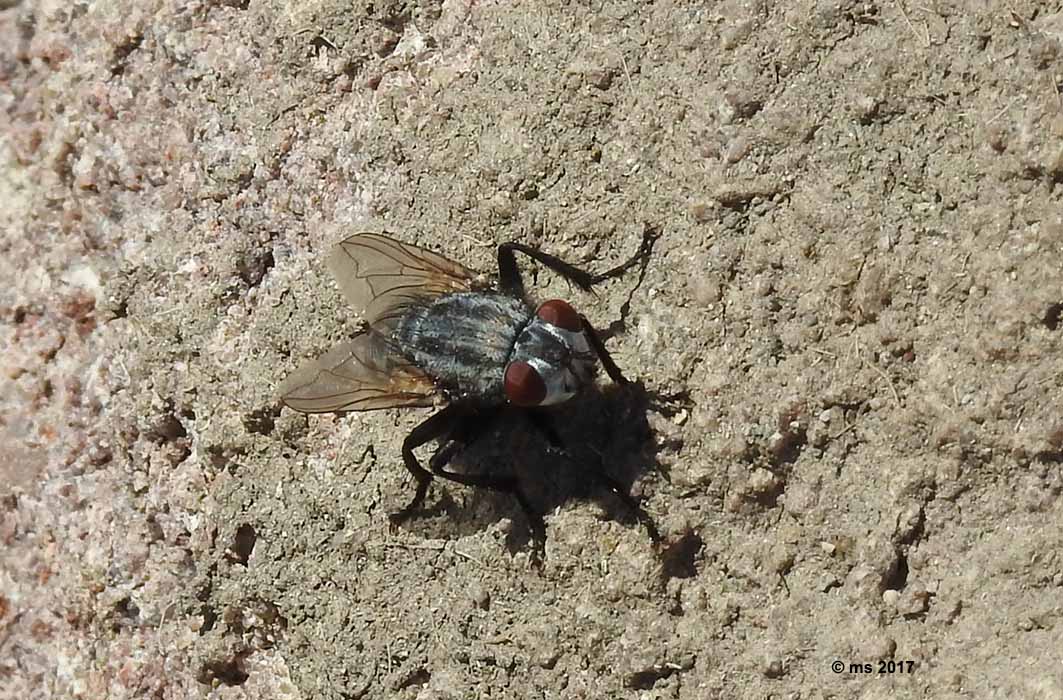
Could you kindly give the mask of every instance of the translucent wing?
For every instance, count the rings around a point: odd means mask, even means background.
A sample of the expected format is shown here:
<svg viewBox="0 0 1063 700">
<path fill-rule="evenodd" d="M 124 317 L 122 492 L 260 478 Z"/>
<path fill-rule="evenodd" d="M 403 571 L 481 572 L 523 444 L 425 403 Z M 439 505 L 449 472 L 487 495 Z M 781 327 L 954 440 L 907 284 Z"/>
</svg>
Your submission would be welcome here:
<svg viewBox="0 0 1063 700">
<path fill-rule="evenodd" d="M 394 354 L 384 338 L 370 329 L 336 346 L 319 358 L 306 362 L 288 377 L 280 388 L 281 400 L 294 410 L 307 413 L 362 411 L 404 406 L 431 406 L 435 401 L 438 391 L 430 379 L 422 372 Z"/>
<path fill-rule="evenodd" d="M 406 244 L 376 233 L 360 233 L 347 238 L 335 246 L 329 256 L 327 263 L 350 305 L 368 323 L 385 333 L 409 305 L 443 294 L 467 291 L 473 288 L 477 275 L 463 266 L 433 252 L 414 245 Z"/>
</svg>

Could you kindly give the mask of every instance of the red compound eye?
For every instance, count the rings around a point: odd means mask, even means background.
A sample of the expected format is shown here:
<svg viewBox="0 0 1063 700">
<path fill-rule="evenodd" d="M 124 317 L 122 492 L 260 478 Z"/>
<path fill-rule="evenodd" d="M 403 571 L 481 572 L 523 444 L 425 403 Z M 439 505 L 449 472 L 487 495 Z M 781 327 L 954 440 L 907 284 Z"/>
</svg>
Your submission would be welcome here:
<svg viewBox="0 0 1063 700">
<path fill-rule="evenodd" d="M 538 406 L 546 397 L 547 391 L 545 383 L 536 369 L 526 362 L 522 361 L 514 361 L 508 365 L 504 378 L 504 391 L 510 402 L 518 406 Z"/>
<path fill-rule="evenodd" d="M 567 302 L 555 299 L 543 303 L 538 307 L 536 314 L 541 320 L 568 331 L 577 332 L 582 329 L 581 319 L 577 313 Z"/>
</svg>

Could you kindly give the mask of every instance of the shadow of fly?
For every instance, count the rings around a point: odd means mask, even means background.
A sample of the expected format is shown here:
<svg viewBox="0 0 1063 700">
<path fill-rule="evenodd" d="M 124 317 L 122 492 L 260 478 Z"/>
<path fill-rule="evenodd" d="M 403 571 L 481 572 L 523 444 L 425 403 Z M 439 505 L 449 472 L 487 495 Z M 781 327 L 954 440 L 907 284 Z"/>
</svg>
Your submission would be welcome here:
<svg viewBox="0 0 1063 700">
<path fill-rule="evenodd" d="M 390 517 L 399 523 L 421 509 L 433 477 L 513 495 L 526 516 L 537 546 L 545 541 L 545 527 L 514 475 L 464 473 L 447 469 L 452 459 L 488 430 L 502 410 L 516 406 L 550 444 L 550 453 L 607 487 L 638 517 L 656 543 L 660 539 L 654 523 L 619 482 L 604 472 L 601 464 L 591 465 L 576 459 L 565 447 L 546 407 L 564 403 L 593 381 L 599 363 L 614 383 L 629 384 L 592 325 L 568 303 L 557 298 L 534 305 L 528 300 L 515 256 L 519 251 L 585 291 L 640 264 L 644 273 L 657 234 L 647 227 L 639 250 L 627 262 L 595 275 L 536 249 L 513 241 L 498 245 L 496 282 L 434 252 L 375 233 L 357 233 L 334 246 L 327 264 L 352 308 L 365 322 L 354 336 L 298 368 L 279 388 L 284 404 L 303 413 L 362 411 L 390 408 L 444 406 L 409 432 L 402 445 L 403 462 L 416 482 L 416 492 L 407 506 Z M 414 451 L 435 439 L 439 445 L 424 468 Z"/>
</svg>

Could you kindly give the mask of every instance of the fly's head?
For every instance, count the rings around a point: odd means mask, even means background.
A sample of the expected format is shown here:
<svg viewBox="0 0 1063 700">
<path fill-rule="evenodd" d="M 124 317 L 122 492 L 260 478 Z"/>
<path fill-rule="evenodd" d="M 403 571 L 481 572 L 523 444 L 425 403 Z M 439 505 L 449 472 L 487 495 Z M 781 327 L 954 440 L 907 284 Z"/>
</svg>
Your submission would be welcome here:
<svg viewBox="0 0 1063 700">
<path fill-rule="evenodd" d="M 560 300 L 550 300 L 540 305 L 534 316 L 518 337 L 504 374 L 504 388 L 507 399 L 515 405 L 529 407 L 558 404 L 572 397 L 593 378 L 596 365 L 596 356 L 588 340 L 581 316 L 567 303 Z"/>
</svg>

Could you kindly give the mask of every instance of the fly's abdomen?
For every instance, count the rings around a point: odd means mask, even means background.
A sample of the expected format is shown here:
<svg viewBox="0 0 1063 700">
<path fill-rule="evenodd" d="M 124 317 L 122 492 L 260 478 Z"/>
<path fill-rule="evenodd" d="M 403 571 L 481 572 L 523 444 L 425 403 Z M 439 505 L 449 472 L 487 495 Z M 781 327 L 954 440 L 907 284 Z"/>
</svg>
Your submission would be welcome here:
<svg viewBox="0 0 1063 700">
<path fill-rule="evenodd" d="M 531 312 L 521 300 L 503 295 L 471 292 L 447 295 L 411 310 L 394 329 L 393 339 L 407 358 L 434 378 L 453 400 L 469 399 L 492 403 L 504 402 L 503 379 L 506 364 L 517 337 L 530 318 Z"/>
</svg>

